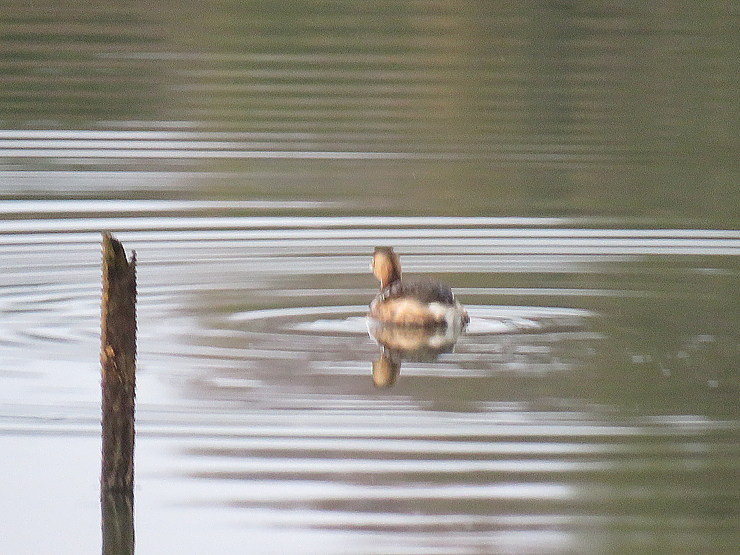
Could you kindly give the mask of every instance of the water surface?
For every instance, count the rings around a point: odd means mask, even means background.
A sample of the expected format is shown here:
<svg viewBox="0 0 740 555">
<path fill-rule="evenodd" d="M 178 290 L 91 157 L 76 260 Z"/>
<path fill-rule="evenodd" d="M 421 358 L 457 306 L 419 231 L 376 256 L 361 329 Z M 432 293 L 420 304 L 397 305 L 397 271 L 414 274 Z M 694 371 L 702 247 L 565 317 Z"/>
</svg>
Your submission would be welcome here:
<svg viewBox="0 0 740 555">
<path fill-rule="evenodd" d="M 737 553 L 740 500 L 739 344 L 738 124 L 737 11 L 725 4 L 595 8 L 566 6 L 347 2 L 224 2 L 130 7 L 106 2 L 54 11 L 18 2 L 1 20 L 0 167 L 0 430 L 4 533 L 0 547 L 8 553 L 93 552 L 100 550 L 99 477 L 100 435 L 99 347 L 100 231 L 111 230 L 138 257 L 139 319 L 135 508 L 137 553 L 225 553 Z M 376 389 L 370 371 L 381 350 L 369 333 L 364 312 L 378 289 L 368 265 L 375 245 L 392 245 L 401 254 L 405 274 L 447 281 L 472 317 L 467 331 L 438 357 L 404 360 L 394 386 Z"/>
</svg>

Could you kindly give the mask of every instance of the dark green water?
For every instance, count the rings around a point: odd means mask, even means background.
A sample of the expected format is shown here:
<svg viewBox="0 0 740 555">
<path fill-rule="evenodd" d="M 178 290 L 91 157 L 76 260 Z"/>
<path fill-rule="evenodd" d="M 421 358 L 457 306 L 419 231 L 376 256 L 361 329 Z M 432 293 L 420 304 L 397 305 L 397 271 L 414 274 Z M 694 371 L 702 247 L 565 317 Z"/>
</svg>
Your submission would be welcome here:
<svg viewBox="0 0 740 555">
<path fill-rule="evenodd" d="M 99 552 L 99 362 L 100 230 L 111 230 L 139 259 L 139 330 L 135 523 L 137 553 L 496 554 L 738 553 L 740 517 L 740 305 L 739 8 L 731 3 L 624 4 L 445 2 L 195 2 L 150 4 L 103 2 L 62 7 L 52 3 L 6 2 L 0 9 L 0 440 L 0 517 L 10 531 L 0 538 L 2 553 Z M 436 358 L 404 360 L 393 388 L 376 389 L 370 371 L 380 352 L 363 316 L 378 287 L 367 266 L 375 245 L 393 245 L 401 255 L 405 274 L 443 278 L 470 312 L 471 324 L 454 346 Z"/>
</svg>

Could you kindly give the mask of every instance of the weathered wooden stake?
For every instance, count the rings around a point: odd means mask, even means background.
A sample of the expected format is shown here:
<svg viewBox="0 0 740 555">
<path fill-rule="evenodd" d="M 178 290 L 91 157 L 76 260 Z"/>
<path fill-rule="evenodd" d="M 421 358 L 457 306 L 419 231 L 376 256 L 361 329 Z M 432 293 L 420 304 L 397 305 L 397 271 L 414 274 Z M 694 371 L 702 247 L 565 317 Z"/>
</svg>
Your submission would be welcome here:
<svg viewBox="0 0 740 555">
<path fill-rule="evenodd" d="M 101 498 L 103 517 L 103 553 L 133 553 L 133 513 L 135 374 L 136 344 L 136 291 L 135 252 L 128 262 L 122 245 L 108 233 L 104 233 L 102 241 L 101 357 L 102 377 L 102 453 Z"/>
</svg>

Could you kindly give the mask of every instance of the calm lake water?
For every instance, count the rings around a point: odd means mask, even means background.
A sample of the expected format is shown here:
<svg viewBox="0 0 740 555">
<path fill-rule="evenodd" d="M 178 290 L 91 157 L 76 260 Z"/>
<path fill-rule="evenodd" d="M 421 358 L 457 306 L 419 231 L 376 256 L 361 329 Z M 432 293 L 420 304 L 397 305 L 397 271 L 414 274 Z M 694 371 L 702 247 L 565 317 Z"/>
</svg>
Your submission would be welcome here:
<svg viewBox="0 0 740 555">
<path fill-rule="evenodd" d="M 139 295 L 135 523 L 137 553 L 478 554 L 740 554 L 740 70 L 740 10 L 734 3 L 599 4 L 377 1 L 88 3 L 61 8 L 54 3 L 9 1 L 0 13 L 0 462 L 1 553 L 94 553 L 100 551 L 100 231 L 110 231 L 137 255 Z M 374 386 L 373 364 L 383 353 L 364 316 L 377 287 L 368 265 L 375 245 L 392 245 L 401 254 L 405 274 L 439 278 L 450 284 L 472 319 L 454 346 L 407 354 L 391 387 Z"/>
</svg>

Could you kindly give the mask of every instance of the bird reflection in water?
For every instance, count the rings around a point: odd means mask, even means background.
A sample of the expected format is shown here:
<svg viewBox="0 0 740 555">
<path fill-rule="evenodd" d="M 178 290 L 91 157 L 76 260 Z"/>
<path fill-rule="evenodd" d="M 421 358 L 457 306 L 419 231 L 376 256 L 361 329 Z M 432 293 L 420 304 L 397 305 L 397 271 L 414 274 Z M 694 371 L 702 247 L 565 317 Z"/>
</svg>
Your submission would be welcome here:
<svg viewBox="0 0 740 555">
<path fill-rule="evenodd" d="M 456 342 L 464 330 L 464 326 L 450 327 L 420 328 L 406 327 L 383 323 L 369 316 L 367 320 L 369 335 L 380 345 L 380 357 L 372 363 L 372 376 L 374 385 L 379 388 L 388 388 L 394 385 L 399 374 L 403 361 L 424 362 L 433 362 L 442 354 L 452 352 Z"/>
</svg>

